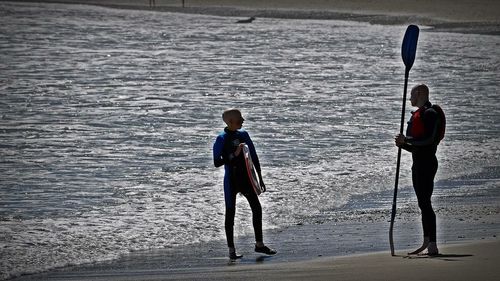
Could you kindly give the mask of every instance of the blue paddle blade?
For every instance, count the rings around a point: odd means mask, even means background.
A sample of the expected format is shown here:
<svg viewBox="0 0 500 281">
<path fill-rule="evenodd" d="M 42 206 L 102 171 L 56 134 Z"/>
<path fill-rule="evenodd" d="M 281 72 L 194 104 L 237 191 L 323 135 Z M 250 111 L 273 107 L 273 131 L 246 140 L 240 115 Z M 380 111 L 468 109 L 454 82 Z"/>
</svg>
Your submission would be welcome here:
<svg viewBox="0 0 500 281">
<path fill-rule="evenodd" d="M 419 28 L 415 25 L 409 25 L 405 33 L 402 45 L 402 58 L 405 65 L 408 71 L 411 67 L 412 67 L 415 59 L 417 44 L 419 32 Z"/>
</svg>

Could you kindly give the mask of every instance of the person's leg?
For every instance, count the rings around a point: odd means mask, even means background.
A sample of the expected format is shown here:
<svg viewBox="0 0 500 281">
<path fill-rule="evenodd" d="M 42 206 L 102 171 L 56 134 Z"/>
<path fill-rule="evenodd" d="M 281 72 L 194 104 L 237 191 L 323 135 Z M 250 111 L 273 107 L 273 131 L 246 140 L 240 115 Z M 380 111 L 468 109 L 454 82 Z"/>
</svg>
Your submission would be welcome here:
<svg viewBox="0 0 500 281">
<path fill-rule="evenodd" d="M 424 229 L 424 236 L 429 237 L 429 242 L 436 242 L 436 216 L 432 206 L 431 198 L 432 194 L 433 184 L 428 182 L 424 190 L 418 198 L 418 204 L 422 214 L 422 221 Z"/>
<path fill-rule="evenodd" d="M 230 249 L 232 248 L 234 249 L 235 248 L 234 241 L 234 224 L 235 212 L 235 208 L 227 208 L 226 206 L 225 221 L 225 228 L 227 244 Z"/>
<path fill-rule="evenodd" d="M 436 216 L 432 206 L 431 198 L 433 192 L 435 175 L 437 171 L 438 165 L 437 160 L 434 156 L 433 158 L 429 160 L 427 165 L 425 167 L 425 173 L 423 177 L 424 181 L 423 185 L 424 193 L 424 201 L 421 206 L 422 214 L 423 218 L 425 218 L 425 222 L 429 237 L 429 245 L 427 249 L 429 255 L 436 255 L 438 254 L 436 228 Z"/>
<path fill-rule="evenodd" d="M 413 163 L 412 171 L 412 177 L 414 189 L 417 197 L 419 207 L 421 211 L 424 240 L 423 246 L 410 254 L 414 254 L 419 253 L 427 248 L 432 244 L 432 250 L 429 250 L 429 253 L 434 252 L 437 254 L 436 239 L 436 217 L 432 207 L 431 198 L 433 191 L 434 183 L 433 183 L 435 174 L 437 170 L 437 161 L 430 161 L 420 162 Z"/>
<path fill-rule="evenodd" d="M 262 208 L 258 197 L 253 190 L 252 191 L 245 193 L 245 198 L 246 197 L 250 205 L 252 212 L 252 218 L 255 235 L 256 244 L 255 245 L 255 251 L 261 253 L 269 255 L 273 255 L 277 253 L 275 250 L 270 248 L 265 245 L 263 241 L 262 220 Z"/>
<path fill-rule="evenodd" d="M 234 207 L 232 208 L 226 208 L 225 229 L 227 242 L 229 253 L 229 258 L 233 260 L 238 259 L 243 257 L 243 256 L 236 253 L 236 250 L 234 242 L 234 221 L 236 208 Z"/>
<path fill-rule="evenodd" d="M 252 220 L 255 236 L 256 243 L 262 243 L 263 241 L 262 224 L 262 208 L 259 200 L 257 195 L 252 191 L 245 194 L 244 195 L 248 201 L 252 211 Z"/>
<path fill-rule="evenodd" d="M 423 195 L 421 191 L 421 166 L 414 158 L 414 162 L 411 171 L 412 169 L 412 181 L 414 190 L 417 197 L 418 203 L 420 208 L 421 202 L 421 198 L 423 198 Z M 425 222 L 423 215 L 421 211 L 421 219 L 424 239 L 423 237 L 423 244 L 419 248 L 412 252 L 407 253 L 409 254 L 418 254 L 420 253 L 428 247 L 429 241 L 429 236 L 427 226 Z"/>
<path fill-rule="evenodd" d="M 229 249 L 229 259 L 237 259 L 243 256 L 236 254 L 236 251 L 234 241 L 234 222 L 236 210 L 236 194 L 238 193 L 229 188 L 227 191 L 227 194 L 225 194 L 226 211 L 225 216 L 225 228 L 227 244 Z"/>
</svg>

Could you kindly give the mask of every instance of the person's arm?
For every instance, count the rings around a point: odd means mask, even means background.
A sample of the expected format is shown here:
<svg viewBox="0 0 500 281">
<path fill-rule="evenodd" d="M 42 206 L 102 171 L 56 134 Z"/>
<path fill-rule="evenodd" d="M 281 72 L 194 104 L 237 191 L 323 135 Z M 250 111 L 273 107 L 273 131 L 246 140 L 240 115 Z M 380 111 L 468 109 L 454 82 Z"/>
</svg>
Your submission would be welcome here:
<svg viewBox="0 0 500 281">
<path fill-rule="evenodd" d="M 225 158 L 223 157 L 224 143 L 224 139 L 220 134 L 216 139 L 216 140 L 213 147 L 213 155 L 214 165 L 215 167 L 219 167 L 225 164 L 226 162 Z"/>
<path fill-rule="evenodd" d="M 414 151 L 414 147 L 412 145 L 408 144 L 407 139 L 403 134 L 399 134 L 401 135 L 397 135 L 395 139 L 396 146 L 407 151 L 412 152 Z"/>
<path fill-rule="evenodd" d="M 247 144 L 249 148 L 250 154 L 252 158 L 252 161 L 255 167 L 256 171 L 260 174 L 261 172 L 261 168 L 258 156 L 254 145 L 248 133 L 246 131 L 245 133 L 245 144 Z"/>
<path fill-rule="evenodd" d="M 252 161 L 257 172 L 259 179 L 260 184 L 266 191 L 266 189 L 262 176 L 260 162 L 254 145 L 252 140 L 247 132 L 245 132 L 246 134 L 245 143 L 248 145 L 251 157 L 252 157 Z"/>
</svg>

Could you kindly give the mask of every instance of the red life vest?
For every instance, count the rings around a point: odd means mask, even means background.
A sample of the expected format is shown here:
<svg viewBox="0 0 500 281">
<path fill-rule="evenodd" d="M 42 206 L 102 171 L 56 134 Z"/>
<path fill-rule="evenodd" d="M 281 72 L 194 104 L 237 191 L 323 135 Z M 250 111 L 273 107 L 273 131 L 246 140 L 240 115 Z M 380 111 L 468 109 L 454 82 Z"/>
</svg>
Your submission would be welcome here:
<svg viewBox="0 0 500 281">
<path fill-rule="evenodd" d="M 425 132 L 425 127 L 423 117 L 424 119 L 424 112 L 429 108 L 423 107 L 412 113 L 410 132 L 409 131 L 410 135 L 414 138 L 419 138 L 424 136 Z M 434 109 L 437 114 L 438 129 L 437 136 L 437 144 L 444 138 L 446 125 L 446 119 L 444 113 L 442 109 L 439 105 L 432 105 L 430 108 Z"/>
<path fill-rule="evenodd" d="M 424 136 L 425 132 L 425 128 L 423 120 L 423 115 L 425 111 L 427 108 L 423 107 L 421 108 L 420 108 L 416 111 L 412 113 L 411 123 L 410 132 L 410 136 L 414 138 L 419 138 Z"/>
</svg>

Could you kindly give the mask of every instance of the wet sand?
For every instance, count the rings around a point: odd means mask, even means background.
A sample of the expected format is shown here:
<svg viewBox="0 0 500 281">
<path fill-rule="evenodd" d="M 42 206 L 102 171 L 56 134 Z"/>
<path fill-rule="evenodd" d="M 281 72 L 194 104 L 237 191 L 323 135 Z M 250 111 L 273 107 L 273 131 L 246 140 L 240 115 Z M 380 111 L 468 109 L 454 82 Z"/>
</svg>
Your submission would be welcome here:
<svg viewBox="0 0 500 281">
<path fill-rule="evenodd" d="M 497 265 L 500 246 L 499 242 L 476 243 L 463 245 L 449 246 L 442 249 L 443 254 L 432 258 L 423 256 L 409 257 L 402 255 L 393 257 L 385 253 L 380 253 L 334 258 L 325 258 L 302 262 L 298 262 L 249 266 L 245 267 L 241 266 L 230 267 L 224 270 L 201 269 L 200 271 L 182 272 L 171 272 L 166 279 L 158 278 L 164 280 L 194 280 L 198 279 L 209 280 L 345 280 L 444 280 L 496 280 L 500 275 L 500 271 Z M 147 276 L 141 276 L 146 280 L 156 280 Z"/>
<path fill-rule="evenodd" d="M 372 281 L 381 280 L 417 280 L 464 281 L 475 280 L 490 281 L 497 280 L 500 275 L 499 261 L 500 241 L 496 240 L 445 246 L 441 248 L 441 254 L 435 257 L 421 256 L 408 256 L 404 253 L 398 253 L 395 257 L 385 252 L 337 257 L 324 257 L 303 261 L 268 263 L 263 260 L 252 264 L 237 263 L 232 265 L 199 267 L 190 267 L 171 269 L 167 267 L 161 267 L 146 269 L 139 267 L 116 268 L 112 266 L 98 268 L 94 267 L 81 268 L 57 272 L 47 275 L 28 276 L 18 280 L 55 280 L 82 281 L 147 280 L 345 280 L 368 280 Z"/>
<path fill-rule="evenodd" d="M 253 235 L 236 237 L 236 246 L 244 258 L 235 262 L 229 262 L 224 240 L 132 253 L 117 260 L 56 269 L 43 273 L 18 277 L 15 281 L 50 280 L 189 280 L 398 280 L 495 280 L 500 276 L 499 259 L 500 243 L 498 236 L 500 229 L 499 191 L 492 192 L 485 198 L 458 197 L 454 198 L 435 196 L 434 203 L 438 221 L 438 244 L 441 255 L 436 257 L 419 256 L 407 257 L 407 253 L 421 245 L 421 229 L 417 204 L 405 204 L 406 200 L 412 201 L 410 189 L 400 191 L 400 203 L 395 225 L 395 240 L 396 256 L 390 256 L 388 241 L 389 211 L 379 210 L 357 210 L 350 207 L 344 210 L 334 210 L 330 213 L 324 213 L 325 221 L 305 221 L 285 228 L 265 231 L 265 241 L 279 253 L 271 258 L 253 252 Z M 481 181 L 475 177 L 467 180 L 461 179 L 441 183 L 441 190 L 446 184 L 458 185 Z M 492 180 L 484 180 L 485 185 L 496 181 L 496 176 L 489 174 Z"/>
</svg>

